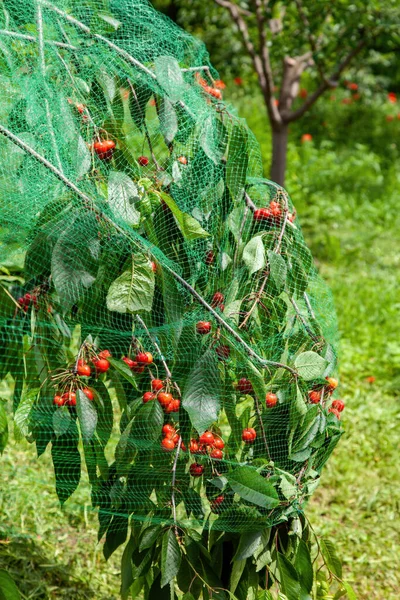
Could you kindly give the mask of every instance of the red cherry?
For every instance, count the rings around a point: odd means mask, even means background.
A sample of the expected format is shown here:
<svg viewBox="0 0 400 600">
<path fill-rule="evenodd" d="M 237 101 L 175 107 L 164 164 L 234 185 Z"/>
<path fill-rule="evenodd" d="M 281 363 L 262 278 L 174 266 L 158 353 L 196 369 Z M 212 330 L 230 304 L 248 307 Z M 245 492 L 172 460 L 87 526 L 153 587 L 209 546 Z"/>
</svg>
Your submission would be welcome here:
<svg viewBox="0 0 400 600">
<path fill-rule="evenodd" d="M 223 458 L 223 454 L 222 450 L 218 449 L 214 449 L 210 454 L 210 457 L 214 459 L 218 459 L 219 460 Z"/>
<path fill-rule="evenodd" d="M 70 406 L 76 406 L 76 393 L 74 392 L 65 392 L 62 397 L 64 401 L 64 404 L 68 404 Z"/>
<path fill-rule="evenodd" d="M 146 403 L 154 399 L 156 395 L 151 392 L 145 392 L 143 395 L 143 402 Z"/>
<path fill-rule="evenodd" d="M 267 393 L 266 396 L 266 404 L 267 408 L 270 408 L 275 407 L 278 401 L 278 398 L 276 394 L 272 393 Z"/>
<path fill-rule="evenodd" d="M 198 452 L 199 450 L 199 445 L 197 441 L 192 439 L 190 442 L 190 444 L 189 449 L 190 453 L 194 454 Z"/>
<path fill-rule="evenodd" d="M 77 370 L 77 374 L 80 376 L 89 377 L 91 374 L 91 370 L 89 365 L 87 364 L 79 364 L 78 362 Z"/>
<path fill-rule="evenodd" d="M 102 373 L 106 372 L 110 368 L 110 364 L 108 360 L 106 359 L 98 359 L 94 361 L 93 362 L 96 369 L 97 373 Z"/>
<path fill-rule="evenodd" d="M 84 114 L 83 113 L 85 110 L 85 105 L 81 103 L 77 103 L 75 106 L 77 110 L 80 114 Z"/>
<path fill-rule="evenodd" d="M 312 140 L 313 139 L 311 134 L 303 134 L 301 137 L 301 143 L 311 142 Z"/>
<path fill-rule="evenodd" d="M 208 334 L 211 330 L 211 323 L 206 321 L 199 321 L 196 325 L 196 330 L 198 334 L 203 335 Z"/>
<path fill-rule="evenodd" d="M 201 465 L 197 463 L 192 463 L 189 468 L 190 475 L 193 477 L 201 477 L 204 471 L 204 466 Z"/>
<path fill-rule="evenodd" d="M 65 400 L 63 396 L 59 395 L 55 395 L 53 399 L 53 403 L 54 405 L 59 407 L 64 405 L 65 404 Z"/>
<path fill-rule="evenodd" d="M 147 364 L 148 360 L 147 355 L 145 352 L 139 352 L 136 356 L 136 361 L 139 363 Z"/>
<path fill-rule="evenodd" d="M 186 163 L 188 162 L 186 157 L 184 156 L 179 156 L 177 159 L 177 161 L 184 165 L 188 164 Z"/>
<path fill-rule="evenodd" d="M 153 355 L 149 352 L 144 353 L 146 354 L 147 358 L 147 363 L 150 364 L 153 362 Z"/>
<path fill-rule="evenodd" d="M 110 140 L 103 140 L 94 143 L 93 148 L 95 152 L 100 160 L 107 160 L 111 159 L 116 145 L 114 141 Z"/>
<path fill-rule="evenodd" d="M 166 436 L 172 436 L 176 434 L 176 431 L 173 425 L 169 424 L 165 424 L 162 428 L 162 433 Z"/>
<path fill-rule="evenodd" d="M 87 397 L 90 401 L 93 401 L 94 397 L 94 393 L 92 389 L 90 388 L 84 388 L 82 391 Z"/>
<path fill-rule="evenodd" d="M 133 372 L 138 373 L 143 373 L 145 369 L 145 365 L 141 364 L 137 364 L 139 363 L 135 361 L 132 361 L 132 365 L 131 368 Z"/>
<path fill-rule="evenodd" d="M 172 436 L 171 440 L 172 439 L 175 445 L 179 442 L 180 437 L 178 433 L 176 433 Z"/>
<path fill-rule="evenodd" d="M 153 379 L 151 382 L 151 386 L 153 391 L 160 391 L 164 386 L 163 381 L 159 379 Z"/>
<path fill-rule="evenodd" d="M 242 434 L 242 438 L 243 442 L 248 443 L 253 443 L 256 438 L 256 432 L 254 428 L 247 428 L 243 430 Z"/>
<path fill-rule="evenodd" d="M 268 208 L 259 208 L 261 209 L 256 209 L 253 214 L 253 219 L 258 222 L 269 221 L 272 217 L 273 216 L 270 209 Z"/>
<path fill-rule="evenodd" d="M 229 346 L 223 345 L 216 348 L 216 352 L 220 360 L 225 360 L 229 358 L 230 354 L 230 350 Z"/>
<path fill-rule="evenodd" d="M 316 404 L 317 404 L 320 402 L 321 398 L 321 393 L 320 391 L 312 390 L 308 392 L 309 398 L 311 403 Z"/>
<path fill-rule="evenodd" d="M 152 270 L 155 274 L 157 271 L 157 264 L 153 261 L 152 260 L 151 265 Z"/>
<path fill-rule="evenodd" d="M 213 444 L 213 446 L 214 448 L 222 450 L 225 446 L 225 444 L 223 440 L 219 437 L 215 437 Z"/>
<path fill-rule="evenodd" d="M 251 383 L 248 379 L 244 378 L 241 378 L 238 382 L 236 386 L 237 389 L 240 393 L 249 395 L 253 394 L 254 391 Z"/>
<path fill-rule="evenodd" d="M 180 400 L 178 399 L 173 399 L 165 408 L 165 412 L 168 414 L 175 412 L 178 412 L 180 407 Z"/>
<path fill-rule="evenodd" d="M 125 356 L 125 357 L 122 358 L 122 360 L 128 367 L 132 369 L 135 364 L 135 362 L 131 359 L 130 358 Z"/>
<path fill-rule="evenodd" d="M 212 302 L 212 306 L 215 307 L 219 305 L 224 302 L 224 295 L 220 292 L 216 292 L 213 296 Z"/>
<path fill-rule="evenodd" d="M 326 377 L 326 382 L 327 380 L 328 384 L 326 387 L 327 392 L 330 393 L 332 392 L 337 388 L 338 384 L 338 383 L 337 379 L 330 377 Z"/>
<path fill-rule="evenodd" d="M 98 356 L 99 358 L 106 359 L 110 358 L 112 356 L 109 350 L 107 349 L 103 350 L 98 354 Z"/>
<path fill-rule="evenodd" d="M 210 508 L 212 512 L 218 512 L 219 510 L 219 508 L 224 501 L 224 497 L 225 496 L 221 495 L 216 498 L 210 503 Z"/>
<path fill-rule="evenodd" d="M 203 444 L 212 446 L 214 443 L 214 437 L 213 433 L 209 431 L 205 431 L 199 438 L 200 445 L 201 444 Z"/>
<path fill-rule="evenodd" d="M 173 440 L 169 438 L 164 438 L 161 443 L 162 448 L 166 451 L 170 451 L 174 450 L 175 446 L 175 444 Z"/>
<path fill-rule="evenodd" d="M 340 412 L 342 412 L 343 411 L 345 407 L 345 402 L 344 404 L 343 400 L 337 399 L 335 401 L 334 399 L 331 406 L 334 410 L 335 409 Z"/>
<path fill-rule="evenodd" d="M 209 265 L 213 264 L 215 258 L 214 254 L 212 250 L 211 250 L 207 252 L 205 261 L 207 265 Z"/>
<path fill-rule="evenodd" d="M 160 392 L 157 397 L 158 400 L 162 407 L 165 408 L 170 404 L 173 399 L 172 394 L 164 392 Z"/>
<path fill-rule="evenodd" d="M 333 414 L 337 417 L 336 418 L 340 420 L 341 416 L 341 414 L 339 410 L 334 408 L 329 408 L 328 412 Z"/>
<path fill-rule="evenodd" d="M 137 159 L 140 166 L 147 166 L 149 164 L 149 160 L 147 156 L 139 156 L 138 159 Z"/>
</svg>

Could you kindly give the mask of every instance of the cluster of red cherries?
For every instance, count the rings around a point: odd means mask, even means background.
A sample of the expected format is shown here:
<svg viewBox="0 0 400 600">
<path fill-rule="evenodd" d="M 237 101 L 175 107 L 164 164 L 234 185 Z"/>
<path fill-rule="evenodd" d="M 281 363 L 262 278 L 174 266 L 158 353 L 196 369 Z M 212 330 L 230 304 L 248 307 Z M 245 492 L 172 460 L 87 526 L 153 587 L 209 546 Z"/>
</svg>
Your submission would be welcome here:
<svg viewBox="0 0 400 600">
<path fill-rule="evenodd" d="M 280 222 L 282 218 L 283 214 L 282 208 L 278 202 L 272 200 L 267 208 L 265 207 L 254 210 L 253 215 L 253 219 L 258 222 L 263 222 L 267 221 L 271 223 L 274 222 Z M 295 213 L 288 213 L 287 220 L 294 223 L 295 217 Z"/>
<path fill-rule="evenodd" d="M 168 390 L 169 388 L 168 381 L 166 385 L 162 380 L 158 379 L 152 379 L 151 384 L 152 390 L 144 393 L 143 396 L 143 402 L 146 403 L 152 400 L 157 399 L 166 414 L 174 413 L 179 411 L 180 405 L 180 399 L 174 398 L 172 394 Z"/>
<path fill-rule="evenodd" d="M 330 377 L 326 377 L 327 384 L 313 389 L 308 392 L 309 399 L 312 404 L 320 404 L 323 400 L 325 392 L 330 396 L 334 392 L 338 385 L 337 379 Z M 334 399 L 332 402 L 328 412 L 334 414 L 338 420 L 341 418 L 341 413 L 345 407 L 345 403 L 340 399 Z"/>
<path fill-rule="evenodd" d="M 225 444 L 220 436 L 212 432 L 207 430 L 199 436 L 199 439 L 190 439 L 189 452 L 192 454 L 207 455 L 211 458 L 218 460 L 223 459 L 223 451 Z M 173 451 L 177 446 L 180 441 L 181 443 L 180 448 L 185 452 L 187 449 L 184 443 L 181 439 L 174 426 L 170 424 L 165 424 L 162 429 L 163 437 L 161 444 L 162 449 L 168 452 Z M 190 468 L 190 472 L 192 476 L 197 477 L 201 476 L 204 470 L 204 466 L 194 463 Z"/>
<path fill-rule="evenodd" d="M 24 312 L 27 312 L 31 303 L 37 308 L 38 305 L 37 298 L 36 294 L 26 293 L 22 297 L 18 298 L 17 302 Z"/>
</svg>

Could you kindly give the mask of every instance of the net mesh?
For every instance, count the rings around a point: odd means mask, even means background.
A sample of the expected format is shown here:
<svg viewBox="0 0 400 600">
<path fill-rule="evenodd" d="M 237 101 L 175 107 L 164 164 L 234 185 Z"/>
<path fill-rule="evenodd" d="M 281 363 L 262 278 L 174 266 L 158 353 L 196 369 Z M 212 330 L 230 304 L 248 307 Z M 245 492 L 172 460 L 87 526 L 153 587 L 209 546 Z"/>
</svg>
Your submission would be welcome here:
<svg viewBox="0 0 400 600">
<path fill-rule="evenodd" d="M 317 485 L 321 469 L 341 435 L 339 400 L 334 401 L 337 333 L 332 297 L 316 270 L 286 190 L 264 178 L 259 146 L 246 124 L 222 99 L 222 86 L 203 45 L 159 14 L 145 0 L 2 0 L 0 15 L 0 163 L 1 197 L 0 259 L 4 271 L 24 254 L 23 279 L 4 281 L 0 289 L 0 374 L 13 378 L 16 427 L 36 446 L 39 455 L 48 449 L 52 454 L 58 497 L 64 503 L 78 486 L 83 463 L 89 473 L 93 505 L 99 509 L 100 534 L 126 536 L 130 519 L 149 524 L 172 523 L 184 529 L 206 526 L 233 533 L 268 527 L 297 516 Z"/>
</svg>

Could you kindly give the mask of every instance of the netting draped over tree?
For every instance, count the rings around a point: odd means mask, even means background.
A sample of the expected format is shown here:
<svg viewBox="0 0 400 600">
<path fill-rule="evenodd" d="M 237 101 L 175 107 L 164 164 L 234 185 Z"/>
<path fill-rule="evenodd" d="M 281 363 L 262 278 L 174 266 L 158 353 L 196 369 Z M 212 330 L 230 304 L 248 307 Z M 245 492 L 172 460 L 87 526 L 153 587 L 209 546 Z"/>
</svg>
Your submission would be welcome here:
<svg viewBox="0 0 400 600">
<path fill-rule="evenodd" d="M 203 45 L 168 21 L 143 0 L 2 0 L 0 16 L 0 166 L 1 196 L 0 263 L 6 264 L 24 251 L 24 282 L 0 288 L 0 376 L 11 375 L 15 383 L 14 402 L 16 426 L 36 445 L 39 456 L 50 446 L 54 465 L 58 497 L 64 503 L 78 486 L 84 461 L 90 478 L 93 505 L 99 509 L 100 537 L 106 534 L 106 556 L 125 540 L 131 525 L 138 555 L 162 542 L 162 585 L 179 573 L 182 535 L 198 542 L 201 531 L 249 532 L 265 530 L 300 516 L 306 501 L 317 485 L 322 467 L 340 438 L 340 401 L 331 398 L 336 386 L 336 323 L 330 292 L 317 274 L 288 193 L 263 177 L 259 146 L 248 127 L 222 100 L 221 86 Z"/>
</svg>

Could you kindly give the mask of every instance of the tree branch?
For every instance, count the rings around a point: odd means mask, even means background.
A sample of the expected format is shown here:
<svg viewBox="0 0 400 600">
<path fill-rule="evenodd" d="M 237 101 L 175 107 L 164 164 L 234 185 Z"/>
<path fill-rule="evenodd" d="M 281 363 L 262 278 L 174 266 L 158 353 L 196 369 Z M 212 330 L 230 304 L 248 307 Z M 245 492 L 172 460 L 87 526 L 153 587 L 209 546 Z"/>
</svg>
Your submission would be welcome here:
<svg viewBox="0 0 400 600">
<path fill-rule="evenodd" d="M 288 113 L 284 113 L 283 117 L 286 123 L 288 123 L 296 120 L 303 116 L 312 106 L 321 95 L 328 89 L 337 86 L 338 80 L 342 73 L 356 56 L 357 56 L 366 45 L 366 38 L 359 40 L 358 44 L 353 48 L 338 66 L 335 71 L 328 80 L 325 80 L 305 101 L 299 109 Z"/>
</svg>

